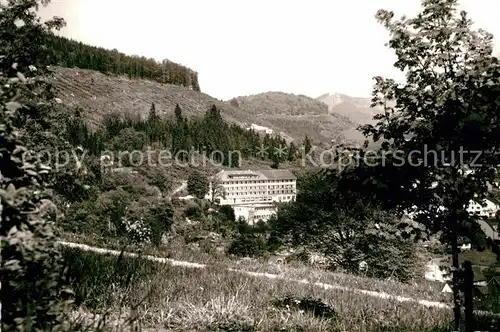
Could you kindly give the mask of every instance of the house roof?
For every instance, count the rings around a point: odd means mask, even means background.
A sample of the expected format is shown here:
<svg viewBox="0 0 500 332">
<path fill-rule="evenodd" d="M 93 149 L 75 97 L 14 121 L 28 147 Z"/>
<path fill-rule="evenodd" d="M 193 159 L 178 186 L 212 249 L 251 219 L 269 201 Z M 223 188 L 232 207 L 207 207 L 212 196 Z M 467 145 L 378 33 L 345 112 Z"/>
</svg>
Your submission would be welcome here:
<svg viewBox="0 0 500 332">
<path fill-rule="evenodd" d="M 429 260 L 430 265 L 431 264 L 433 263 L 439 266 L 450 266 L 451 264 L 450 258 L 448 257 L 434 257 Z"/>
<path fill-rule="evenodd" d="M 267 179 L 275 179 L 279 180 L 290 179 L 296 179 L 295 175 L 290 171 L 288 170 L 260 170 L 259 172 L 264 175 Z"/>
<path fill-rule="evenodd" d="M 487 295 L 489 292 L 489 291 L 488 287 L 484 286 L 475 286 L 475 291 L 478 292 L 483 295 Z"/>
<path fill-rule="evenodd" d="M 447 284 L 449 283 L 445 283 L 444 287 L 443 287 L 441 292 L 450 292 L 450 293 L 452 292 L 452 288 Z"/>
<path fill-rule="evenodd" d="M 473 266 L 472 268 L 474 275 L 474 282 L 486 281 L 487 280 L 485 276 L 483 274 L 480 268 L 476 266 Z"/>
<path fill-rule="evenodd" d="M 494 277 L 493 277 L 489 280 L 488 285 L 490 285 L 490 283 L 495 283 L 500 286 L 500 276 L 496 276 Z"/>
<path fill-rule="evenodd" d="M 224 170 L 220 172 L 215 176 L 219 177 L 223 181 L 230 181 L 238 178 L 242 179 L 267 180 L 296 180 L 296 176 L 292 172 L 288 170 L 283 169 L 281 170 Z"/>
</svg>

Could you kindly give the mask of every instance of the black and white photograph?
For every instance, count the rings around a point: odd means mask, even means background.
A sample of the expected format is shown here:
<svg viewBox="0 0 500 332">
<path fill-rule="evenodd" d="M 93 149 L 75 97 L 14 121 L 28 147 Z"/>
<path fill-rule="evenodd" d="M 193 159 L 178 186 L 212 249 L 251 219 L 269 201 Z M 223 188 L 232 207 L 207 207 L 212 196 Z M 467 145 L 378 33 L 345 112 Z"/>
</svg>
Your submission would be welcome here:
<svg viewBox="0 0 500 332">
<path fill-rule="evenodd" d="M 0 0 L 0 332 L 182 332 L 500 332 L 500 0 Z"/>
</svg>

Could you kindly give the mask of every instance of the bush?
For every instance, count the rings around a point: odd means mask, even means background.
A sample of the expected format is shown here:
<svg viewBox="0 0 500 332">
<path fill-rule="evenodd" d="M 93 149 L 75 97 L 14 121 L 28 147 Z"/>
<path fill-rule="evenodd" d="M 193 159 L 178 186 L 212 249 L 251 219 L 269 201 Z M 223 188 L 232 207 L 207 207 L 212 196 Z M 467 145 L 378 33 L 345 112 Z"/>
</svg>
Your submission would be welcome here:
<svg viewBox="0 0 500 332">
<path fill-rule="evenodd" d="M 240 234 L 237 238 L 233 240 L 228 250 L 228 253 L 236 256 L 245 257 L 255 257 L 262 256 L 265 252 L 266 248 L 265 241 L 261 236 L 254 234 Z"/>
<path fill-rule="evenodd" d="M 172 206 L 169 202 L 155 196 L 137 196 L 120 188 L 119 189 L 110 191 L 103 193 L 94 201 L 85 201 L 72 204 L 68 209 L 66 218 L 60 222 L 60 226 L 65 230 L 77 233 L 102 235 L 106 236 L 125 237 L 130 239 L 135 242 L 141 243 L 145 242 L 159 245 L 164 234 L 169 231 L 173 222 L 173 210 Z"/>
<path fill-rule="evenodd" d="M 66 216 L 58 224 L 63 230 L 75 233 L 93 233 L 104 234 L 108 233 L 108 225 L 96 211 L 96 206 L 93 201 L 74 202 L 67 210 Z"/>
<path fill-rule="evenodd" d="M 228 221 L 234 222 L 236 220 L 235 215 L 234 209 L 229 205 L 223 205 L 219 208 L 218 212 Z"/>
<path fill-rule="evenodd" d="M 155 245 L 160 245 L 162 238 L 165 233 L 169 232 L 173 223 L 173 209 L 170 203 L 166 202 L 162 202 L 151 209 L 150 214 L 147 218 L 147 222 L 151 231 L 151 242 Z"/>
<path fill-rule="evenodd" d="M 123 172 L 112 172 L 108 173 L 104 176 L 100 187 L 102 191 L 106 191 L 115 190 L 120 188 L 136 197 L 141 197 L 147 195 L 156 195 L 154 188 L 149 185 L 141 175 L 135 173 Z"/>
<path fill-rule="evenodd" d="M 201 208 L 197 203 L 190 201 L 189 201 L 184 209 L 184 213 L 186 217 L 190 218 L 195 217 L 199 217 L 201 214 Z"/>
<path fill-rule="evenodd" d="M 132 128 L 123 128 L 118 135 L 119 136 L 114 137 L 111 143 L 111 148 L 115 151 L 127 151 L 131 152 L 134 150 L 142 150 L 147 143 L 147 137 L 145 133 L 136 131 Z M 128 156 L 124 157 L 128 160 Z"/>
<path fill-rule="evenodd" d="M 3 36 L 12 36 L 12 38 L 2 38 L 0 45 L 0 115 L 1 122 L 0 129 L 0 221 L 1 259 L 0 271 L 1 289 L 1 329 L 7 331 L 58 331 L 63 329 L 69 304 L 64 301 L 70 294 L 67 290 L 61 276 L 62 267 L 60 254 L 56 245 L 55 226 L 47 211 L 54 208 L 44 177 L 50 176 L 49 169 L 38 160 L 23 153 L 28 152 L 27 146 L 35 142 L 32 133 L 26 133 L 26 124 L 23 120 L 23 111 L 32 116 L 38 116 L 50 106 L 45 95 L 51 89 L 40 79 L 27 70 L 29 66 L 40 65 L 42 46 L 32 40 L 48 32 L 51 23 L 61 28 L 60 22 L 49 22 L 47 26 L 39 19 L 36 10 L 40 1 L 6 2 L 0 3 L 0 30 Z M 42 66 L 40 75 L 44 75 L 46 66 Z M 29 81 L 19 70 L 26 71 Z M 16 25 L 15 21 L 21 21 L 23 25 Z M 24 107 L 19 101 L 28 102 Z"/>
<path fill-rule="evenodd" d="M 367 275 L 372 277 L 381 278 L 393 278 L 402 282 L 407 282 L 415 277 L 417 266 L 416 247 L 413 241 L 398 239 L 390 239 L 372 236 L 367 238 L 362 250 L 365 257 L 364 259 L 368 265 Z M 357 265 L 354 270 L 359 270 Z"/>
<path fill-rule="evenodd" d="M 121 220 L 125 213 L 125 208 L 131 200 L 131 195 L 122 189 L 117 189 L 100 194 L 96 200 L 90 200 L 81 202 L 77 202 L 70 205 L 66 212 L 66 217 L 58 223 L 64 230 L 77 233 L 104 235 L 118 235 L 122 229 L 122 224 Z"/>
<path fill-rule="evenodd" d="M 273 300 L 272 303 L 275 307 L 282 309 L 288 309 L 303 310 L 301 311 L 312 313 L 314 316 L 322 318 L 335 318 L 337 315 L 335 311 L 325 303 L 319 299 L 307 298 L 296 298 L 292 296 L 285 296 L 285 297 Z"/>
<path fill-rule="evenodd" d="M 164 168 L 159 166 L 154 167 L 152 166 L 146 165 L 138 170 L 142 175 L 146 177 L 147 184 L 158 187 L 162 192 L 166 193 L 172 189 L 172 181 Z"/>
</svg>

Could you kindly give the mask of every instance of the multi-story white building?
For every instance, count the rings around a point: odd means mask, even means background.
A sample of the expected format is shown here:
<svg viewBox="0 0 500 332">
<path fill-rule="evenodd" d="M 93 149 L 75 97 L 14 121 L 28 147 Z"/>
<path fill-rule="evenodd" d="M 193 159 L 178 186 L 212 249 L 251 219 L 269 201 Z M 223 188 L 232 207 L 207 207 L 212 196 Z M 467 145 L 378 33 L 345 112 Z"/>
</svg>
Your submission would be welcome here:
<svg viewBox="0 0 500 332">
<path fill-rule="evenodd" d="M 296 177 L 288 170 L 234 170 L 229 171 L 223 170 L 214 176 L 214 180 L 211 181 L 209 193 L 206 198 L 211 199 L 212 191 L 212 182 L 221 189 L 215 191 L 217 196 L 215 200 L 221 205 L 231 205 L 235 211 L 236 218 L 243 217 L 251 224 L 260 220 L 266 221 L 272 215 L 276 213 L 276 203 L 281 202 L 289 202 L 295 200 L 296 194 Z"/>
</svg>

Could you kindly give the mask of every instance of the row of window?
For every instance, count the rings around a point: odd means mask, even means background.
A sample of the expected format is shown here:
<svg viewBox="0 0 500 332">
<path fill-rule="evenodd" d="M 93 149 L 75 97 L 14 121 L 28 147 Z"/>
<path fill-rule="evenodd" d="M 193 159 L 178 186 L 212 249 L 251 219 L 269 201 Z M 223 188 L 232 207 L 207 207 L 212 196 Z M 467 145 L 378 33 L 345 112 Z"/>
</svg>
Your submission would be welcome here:
<svg viewBox="0 0 500 332">
<path fill-rule="evenodd" d="M 479 205 L 477 205 L 473 206 L 468 207 L 467 211 L 468 210 L 472 210 L 474 209 L 476 210 L 480 210 L 484 209 L 486 211 L 492 211 L 494 210 L 490 208 L 486 208 Z"/>
<path fill-rule="evenodd" d="M 291 183 L 296 181 L 293 179 L 281 179 L 279 180 L 254 180 L 234 181 L 225 181 L 224 180 L 223 185 L 243 184 L 251 184 L 260 183 L 264 184 L 275 183 Z"/>
<path fill-rule="evenodd" d="M 245 203 L 266 202 L 264 201 L 271 202 L 272 198 L 268 196 L 263 196 L 265 197 L 259 197 L 243 198 L 239 198 L 238 200 L 235 198 L 227 198 L 228 200 L 232 200 L 232 203 L 240 202 Z M 296 197 L 293 195 L 286 195 L 288 196 L 283 196 L 279 198 L 279 201 L 288 201 L 293 199 Z"/>
<path fill-rule="evenodd" d="M 242 190 L 251 190 L 251 189 L 255 190 L 274 189 L 292 188 L 295 186 L 291 185 L 273 185 L 269 186 L 261 186 L 241 187 L 227 187 L 226 189 L 227 191 Z"/>
<path fill-rule="evenodd" d="M 266 197 L 261 197 L 247 198 L 243 198 L 238 201 L 243 202 L 248 202 L 252 203 L 258 201 L 258 202 L 267 201 L 271 202 L 272 200 L 272 198 L 268 196 L 264 196 Z M 235 198 L 234 200 L 236 200 Z"/>
<path fill-rule="evenodd" d="M 292 194 L 295 192 L 294 191 L 289 189 L 287 190 L 279 190 L 265 191 L 239 192 L 229 192 L 228 191 L 227 196 L 245 196 L 264 195 L 268 195 L 287 194 Z"/>
</svg>

